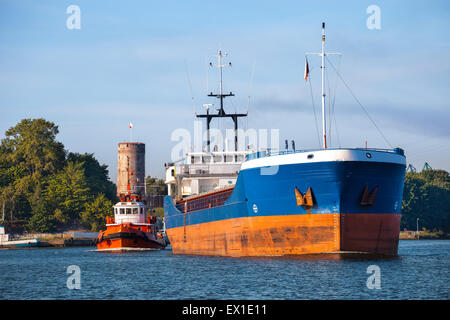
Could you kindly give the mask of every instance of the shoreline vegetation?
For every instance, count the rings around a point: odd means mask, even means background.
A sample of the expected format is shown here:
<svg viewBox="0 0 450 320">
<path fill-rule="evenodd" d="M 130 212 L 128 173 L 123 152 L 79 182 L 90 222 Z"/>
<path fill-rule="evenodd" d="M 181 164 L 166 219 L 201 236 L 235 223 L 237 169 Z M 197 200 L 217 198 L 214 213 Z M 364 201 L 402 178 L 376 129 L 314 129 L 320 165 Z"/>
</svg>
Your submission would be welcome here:
<svg viewBox="0 0 450 320">
<path fill-rule="evenodd" d="M 69 230 L 81 230 L 95 232 L 105 228 L 106 216 L 112 215 L 112 205 L 118 201 L 116 194 L 116 185 L 110 180 L 108 168 L 105 164 L 100 164 L 93 154 L 86 153 L 82 154 L 69 152 L 62 143 L 57 141 L 58 126 L 40 117 L 39 119 L 24 119 L 6 131 L 0 145 L 0 225 L 5 226 L 6 232 L 12 234 L 28 234 L 35 233 L 58 234 L 69 233 Z M 450 177 L 448 171 L 431 169 L 428 165 L 420 172 L 407 172 L 405 176 L 400 239 L 414 239 L 419 229 L 419 239 L 450 239 Z M 146 177 L 147 190 L 152 190 L 151 196 L 162 196 L 167 194 L 167 188 L 162 179 Z M 150 214 L 163 217 L 163 208 L 155 208 Z"/>
<path fill-rule="evenodd" d="M 118 201 L 116 194 L 116 186 L 110 179 L 107 165 L 99 163 L 93 154 L 87 153 L 81 154 L 68 151 L 61 142 L 55 139 L 59 131 L 58 126 L 51 122 L 39 117 L 39 119 L 24 119 L 6 131 L 5 135 L 0 144 L 0 225 L 5 226 L 6 233 L 14 234 L 29 233 L 58 233 L 66 231 L 83 229 L 96 232 L 105 228 L 106 216 L 112 215 L 112 205 Z M 152 191 L 152 195 L 158 195 L 166 190 L 164 181 L 148 177 L 146 182 Z M 154 214 L 161 216 L 161 210 L 155 209 Z"/>
</svg>

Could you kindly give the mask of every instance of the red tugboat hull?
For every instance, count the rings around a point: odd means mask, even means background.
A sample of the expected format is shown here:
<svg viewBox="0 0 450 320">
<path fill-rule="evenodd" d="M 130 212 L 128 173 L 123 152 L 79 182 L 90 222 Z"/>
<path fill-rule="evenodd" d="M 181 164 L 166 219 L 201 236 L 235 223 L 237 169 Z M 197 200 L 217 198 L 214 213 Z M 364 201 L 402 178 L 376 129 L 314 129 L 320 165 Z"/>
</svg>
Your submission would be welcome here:
<svg viewBox="0 0 450 320">
<path fill-rule="evenodd" d="M 163 239 L 159 237 L 155 237 L 154 234 L 149 231 L 147 226 L 135 226 L 131 224 L 119 224 L 121 225 L 108 226 L 106 231 L 100 232 L 97 241 L 97 249 L 103 251 L 147 250 L 157 250 L 164 249 L 166 245 Z"/>
<path fill-rule="evenodd" d="M 101 242 L 96 245 L 98 250 L 106 251 L 137 250 L 146 249 L 151 250 L 159 250 L 164 249 L 164 246 L 156 242 L 152 241 L 137 239 L 133 239 L 120 238 L 116 239 L 108 239 Z"/>
</svg>

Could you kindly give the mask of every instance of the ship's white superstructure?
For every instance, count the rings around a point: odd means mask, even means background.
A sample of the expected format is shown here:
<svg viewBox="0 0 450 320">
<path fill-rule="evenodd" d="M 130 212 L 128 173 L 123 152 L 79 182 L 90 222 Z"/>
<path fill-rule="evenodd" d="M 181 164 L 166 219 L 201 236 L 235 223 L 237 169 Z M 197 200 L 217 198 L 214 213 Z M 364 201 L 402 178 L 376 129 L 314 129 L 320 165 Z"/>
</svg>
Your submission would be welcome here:
<svg viewBox="0 0 450 320">
<path fill-rule="evenodd" d="M 166 164 L 166 177 L 165 181 L 168 186 L 168 191 L 169 195 L 174 196 L 178 195 L 183 196 L 197 195 L 202 193 L 235 185 L 238 173 L 245 158 L 252 151 L 226 151 L 222 152 L 193 152 L 187 153 L 186 157 L 174 163 Z"/>
</svg>

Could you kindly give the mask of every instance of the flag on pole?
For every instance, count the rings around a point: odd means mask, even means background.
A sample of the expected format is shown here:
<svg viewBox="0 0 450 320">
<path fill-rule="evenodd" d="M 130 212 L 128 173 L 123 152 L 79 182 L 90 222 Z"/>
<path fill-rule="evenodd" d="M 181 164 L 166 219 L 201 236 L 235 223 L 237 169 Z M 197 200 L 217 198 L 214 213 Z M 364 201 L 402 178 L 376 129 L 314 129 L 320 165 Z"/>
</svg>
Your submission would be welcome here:
<svg viewBox="0 0 450 320">
<path fill-rule="evenodd" d="M 129 129 L 130 133 L 130 142 L 132 142 L 132 129 L 133 125 L 130 121 L 129 126 L 130 131 Z"/>
<path fill-rule="evenodd" d="M 304 77 L 305 81 L 307 81 L 309 73 L 309 67 L 308 62 L 306 57 L 305 60 L 305 70 Z"/>
</svg>

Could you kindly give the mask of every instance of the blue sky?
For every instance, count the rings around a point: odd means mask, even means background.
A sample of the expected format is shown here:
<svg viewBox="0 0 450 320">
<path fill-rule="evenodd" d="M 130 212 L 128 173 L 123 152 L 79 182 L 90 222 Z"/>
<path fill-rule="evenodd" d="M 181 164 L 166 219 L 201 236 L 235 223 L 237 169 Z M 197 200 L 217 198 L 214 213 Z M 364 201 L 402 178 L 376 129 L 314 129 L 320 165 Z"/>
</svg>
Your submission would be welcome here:
<svg viewBox="0 0 450 320">
<path fill-rule="evenodd" d="M 240 122 L 243 128 L 280 128 L 280 141 L 295 139 L 297 148 L 316 148 L 318 144 L 309 84 L 303 81 L 304 53 L 320 51 L 321 21 L 327 24 L 327 50 L 344 53 L 342 59 L 331 58 L 345 80 L 376 122 L 392 145 L 406 149 L 407 161 L 420 169 L 426 160 L 433 168 L 450 169 L 450 34 L 450 3 L 446 1 L 160 1 L 2 1 L 0 7 L 0 134 L 24 118 L 44 117 L 60 126 L 58 138 L 71 152 L 91 152 L 110 168 L 111 178 L 115 181 L 117 166 L 117 143 L 129 140 L 129 120 L 134 124 L 133 139 L 146 143 L 147 174 L 162 177 L 173 146 L 170 135 L 177 128 L 193 129 L 194 111 L 200 112 L 202 104 L 216 102 L 205 96 L 207 79 L 209 92 L 217 87 L 215 70 L 209 70 L 206 64 L 213 60 L 219 46 L 228 53 L 234 67 L 224 70 L 225 89 L 237 94 L 227 102 L 225 109 L 229 111 L 246 111 L 250 94 L 249 118 Z M 387 148 L 386 143 L 341 82 L 336 85 L 336 75 L 330 72 L 329 79 L 332 89 L 336 88 L 335 115 L 338 131 L 332 126 L 331 145 L 351 147 L 363 146 L 367 139 L 369 147 Z M 316 107 L 320 104 L 320 72 L 318 58 L 310 58 L 312 85 Z M 81 30 L 70 30 L 66 27 L 67 7 L 73 3 L 81 8 Z M 379 5 L 381 12 L 381 30 L 369 30 L 366 25 L 368 5 Z M 215 122 L 214 127 L 231 127 L 231 122 Z"/>
</svg>

